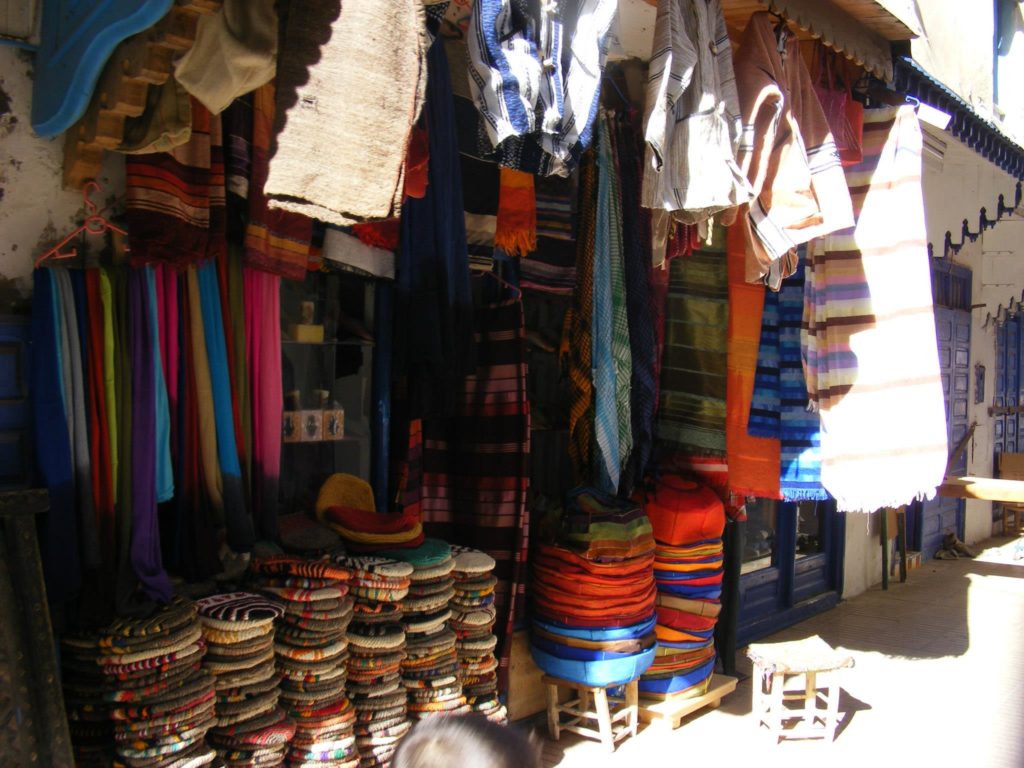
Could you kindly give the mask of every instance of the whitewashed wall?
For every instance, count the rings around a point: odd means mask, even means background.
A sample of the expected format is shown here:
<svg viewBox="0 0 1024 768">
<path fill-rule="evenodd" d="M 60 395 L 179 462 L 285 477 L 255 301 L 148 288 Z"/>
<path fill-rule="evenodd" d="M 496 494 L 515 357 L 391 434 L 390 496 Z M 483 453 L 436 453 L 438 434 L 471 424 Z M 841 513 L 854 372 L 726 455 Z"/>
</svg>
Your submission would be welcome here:
<svg viewBox="0 0 1024 768">
<path fill-rule="evenodd" d="M 63 137 L 46 140 L 38 138 L 31 129 L 32 56 L 14 47 L 0 45 L 0 314 L 24 304 L 31 291 L 31 273 L 35 257 L 80 223 L 83 212 L 81 193 L 62 190 Z M 104 191 L 101 206 L 124 195 L 123 161 L 118 156 L 108 155 L 100 182 Z"/>
</svg>

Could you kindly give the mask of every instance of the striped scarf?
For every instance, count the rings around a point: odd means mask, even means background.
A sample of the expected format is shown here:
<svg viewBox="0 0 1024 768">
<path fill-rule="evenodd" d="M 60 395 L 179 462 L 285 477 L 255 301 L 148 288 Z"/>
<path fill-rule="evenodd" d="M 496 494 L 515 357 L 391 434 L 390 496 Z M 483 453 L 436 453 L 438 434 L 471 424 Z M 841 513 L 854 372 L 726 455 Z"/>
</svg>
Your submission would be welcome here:
<svg viewBox="0 0 1024 768">
<path fill-rule="evenodd" d="M 784 501 L 827 500 L 829 496 L 821 484 L 820 421 L 817 413 L 809 409 L 801 357 L 800 342 L 804 293 L 805 247 L 798 250 L 800 258 L 796 271 L 783 281 L 779 292 L 766 292 L 754 391 L 748 423 L 748 433 L 755 437 L 780 439 L 781 443 L 780 490 Z"/>
<path fill-rule="evenodd" d="M 810 255 L 804 307 L 804 349 L 808 394 L 819 409 L 821 420 L 822 481 L 841 511 L 871 511 L 933 495 L 945 472 L 947 443 L 944 397 L 940 379 L 926 242 L 921 180 L 922 134 L 912 106 L 865 111 L 863 161 L 846 170 L 857 224 L 816 242 Z"/>
</svg>

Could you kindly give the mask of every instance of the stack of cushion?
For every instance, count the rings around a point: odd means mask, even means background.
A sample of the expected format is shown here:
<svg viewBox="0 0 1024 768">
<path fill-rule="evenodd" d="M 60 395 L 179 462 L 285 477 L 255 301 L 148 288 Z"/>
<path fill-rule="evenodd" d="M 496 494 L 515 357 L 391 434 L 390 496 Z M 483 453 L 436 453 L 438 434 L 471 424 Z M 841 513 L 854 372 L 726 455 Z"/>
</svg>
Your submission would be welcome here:
<svg viewBox="0 0 1024 768">
<path fill-rule="evenodd" d="M 172 766 L 180 768 L 210 764 L 216 756 L 203 738 L 215 723 L 213 678 L 200 667 L 206 649 L 194 606 L 188 601 L 176 599 L 146 619 L 119 619 L 105 630 L 99 640 L 99 664 L 106 681 L 110 717 L 114 723 L 115 753 L 114 765 L 138 768 L 153 766 Z"/>
<path fill-rule="evenodd" d="M 341 536 L 348 551 L 355 553 L 375 553 L 383 550 L 413 548 L 422 545 L 424 540 L 423 527 L 417 515 L 412 511 L 395 514 L 389 513 L 378 513 L 373 510 L 337 505 L 324 508 L 321 518 L 325 524 Z"/>
<path fill-rule="evenodd" d="M 409 716 L 415 720 L 438 714 L 455 714 L 469 711 L 463 692 L 455 646 L 456 636 L 448 626 L 452 613 L 449 603 L 455 594 L 452 574 L 455 564 L 450 545 L 440 540 L 427 538 L 420 547 L 381 553 L 409 563 L 413 567 L 408 594 L 403 604 L 404 612 L 403 624 L 406 631 L 406 657 L 401 663 L 402 683 L 407 692 Z"/>
<path fill-rule="evenodd" d="M 347 695 L 348 649 L 347 630 L 353 615 L 353 599 L 348 595 L 350 570 L 325 560 L 310 560 L 289 556 L 274 556 L 253 560 L 251 568 L 254 582 L 263 593 L 283 604 L 283 614 L 277 622 L 274 648 L 280 683 L 280 705 L 297 728 L 286 754 L 286 764 L 290 766 L 355 766 L 358 762 L 354 732 L 355 711 Z"/>
<path fill-rule="evenodd" d="M 640 505 L 628 500 L 623 500 L 590 487 L 578 487 L 567 494 L 560 532 L 561 542 L 585 558 L 595 561 L 621 560 L 646 555 L 654 549 L 654 538 L 651 524 Z"/>
<path fill-rule="evenodd" d="M 401 666 L 406 656 L 406 632 L 403 624 L 404 612 L 402 601 L 407 597 L 414 567 L 410 564 L 390 558 L 350 555 L 336 558 L 338 564 L 351 572 L 350 593 L 354 599 L 354 615 L 348 631 L 350 657 L 347 690 L 356 712 L 355 735 L 361 766 L 369 768 L 388 764 L 400 740 L 411 727 L 408 717 L 407 694 L 402 682 Z"/>
<path fill-rule="evenodd" d="M 504 724 L 507 720 L 507 710 L 498 698 L 497 661 L 495 651 L 497 640 L 494 634 L 496 611 L 494 604 L 497 580 L 493 573 L 496 563 L 493 557 L 481 551 L 465 547 L 453 547 L 454 567 L 452 573 L 454 580 L 454 595 L 451 602 L 452 618 L 449 625 L 455 635 L 460 677 L 467 703 L 473 711 L 483 715 L 493 722 Z"/>
<path fill-rule="evenodd" d="M 654 615 L 656 592 L 653 573 L 653 552 L 617 560 L 593 560 L 558 544 L 540 544 L 533 565 L 534 624 L 531 634 L 531 653 L 539 667 L 552 676 L 590 686 L 616 685 L 634 680 L 651 665 L 655 652 Z"/>
<path fill-rule="evenodd" d="M 685 697 L 701 695 L 707 691 L 715 666 L 714 632 L 719 612 L 723 573 L 723 547 L 721 538 L 725 523 L 724 504 L 711 489 L 684 478 L 668 476 L 661 479 L 657 488 L 649 497 L 646 508 L 652 523 L 657 544 L 654 567 L 658 586 L 657 605 L 657 632 L 659 645 L 655 661 L 640 682 L 640 693 Z"/>
<path fill-rule="evenodd" d="M 109 711 L 116 698 L 99 664 L 99 636 L 95 631 L 62 637 L 60 658 L 64 703 L 76 766 L 83 768 L 97 768 L 109 766 L 113 758 L 113 727 Z"/>
<path fill-rule="evenodd" d="M 286 745 L 294 733 L 294 725 L 278 705 L 280 676 L 276 670 L 274 647 L 274 623 L 284 612 L 280 603 L 258 594 L 247 592 L 232 592 L 209 596 L 196 601 L 207 649 L 202 668 L 214 678 L 216 726 L 209 731 L 208 739 L 226 766 L 278 766 L 284 763 Z"/>
</svg>

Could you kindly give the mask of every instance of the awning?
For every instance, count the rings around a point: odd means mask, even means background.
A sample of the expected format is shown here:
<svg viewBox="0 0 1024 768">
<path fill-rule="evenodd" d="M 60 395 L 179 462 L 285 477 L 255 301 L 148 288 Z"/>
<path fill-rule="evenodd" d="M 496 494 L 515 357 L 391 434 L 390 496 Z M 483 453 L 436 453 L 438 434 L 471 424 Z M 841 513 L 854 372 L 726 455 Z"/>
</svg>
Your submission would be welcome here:
<svg viewBox="0 0 1024 768">
<path fill-rule="evenodd" d="M 723 0 L 723 7 L 730 33 L 734 35 L 744 28 L 751 15 L 757 11 L 772 10 L 787 18 L 808 36 L 822 39 L 824 43 L 887 82 L 892 80 L 893 72 L 891 42 L 910 39 L 918 35 L 912 26 L 914 17 L 903 9 L 905 3 L 901 0 Z"/>
<path fill-rule="evenodd" d="M 895 90 L 911 96 L 952 116 L 947 130 L 963 143 L 1018 180 L 1024 178 L 1024 149 L 1001 132 L 996 124 L 981 115 L 961 97 L 930 74 L 910 56 L 900 56 L 895 61 L 893 85 Z"/>
</svg>

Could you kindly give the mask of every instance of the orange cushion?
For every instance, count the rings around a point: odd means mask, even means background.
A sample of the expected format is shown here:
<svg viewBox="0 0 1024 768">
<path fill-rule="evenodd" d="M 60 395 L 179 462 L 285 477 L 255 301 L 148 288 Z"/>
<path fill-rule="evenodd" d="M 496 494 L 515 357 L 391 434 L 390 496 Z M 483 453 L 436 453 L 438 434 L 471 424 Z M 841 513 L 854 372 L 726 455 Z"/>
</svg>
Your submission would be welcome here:
<svg viewBox="0 0 1024 768">
<path fill-rule="evenodd" d="M 656 540 L 674 546 L 721 537 L 725 527 L 725 512 L 723 502 L 713 490 L 693 481 L 674 475 L 667 475 L 660 479 L 655 489 L 648 494 L 645 510 L 651 522 Z"/>
</svg>

